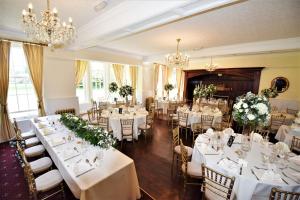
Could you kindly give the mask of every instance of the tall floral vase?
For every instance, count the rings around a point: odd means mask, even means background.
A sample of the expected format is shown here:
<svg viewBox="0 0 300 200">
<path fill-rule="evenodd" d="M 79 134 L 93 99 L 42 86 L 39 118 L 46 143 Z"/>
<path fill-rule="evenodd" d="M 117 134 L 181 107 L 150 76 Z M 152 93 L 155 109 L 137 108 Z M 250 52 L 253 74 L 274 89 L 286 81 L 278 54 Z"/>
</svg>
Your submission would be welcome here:
<svg viewBox="0 0 300 200">
<path fill-rule="evenodd" d="M 127 108 L 129 105 L 129 103 L 128 96 L 125 96 L 125 100 Z"/>
</svg>

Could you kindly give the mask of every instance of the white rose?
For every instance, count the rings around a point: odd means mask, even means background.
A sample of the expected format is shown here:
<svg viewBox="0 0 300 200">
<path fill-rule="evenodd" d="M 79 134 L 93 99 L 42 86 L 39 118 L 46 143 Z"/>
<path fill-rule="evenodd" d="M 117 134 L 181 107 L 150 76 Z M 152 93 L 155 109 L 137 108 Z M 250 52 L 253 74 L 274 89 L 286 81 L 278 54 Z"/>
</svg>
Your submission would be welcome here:
<svg viewBox="0 0 300 200">
<path fill-rule="evenodd" d="M 249 111 L 248 107 L 246 110 L 245 108 L 245 112 L 248 113 Z"/>
<path fill-rule="evenodd" d="M 248 108 L 248 104 L 244 103 L 243 104 L 243 108 Z"/>
<path fill-rule="evenodd" d="M 258 110 L 259 115 L 263 115 L 268 113 L 268 107 L 264 104 L 262 103 L 258 103 L 256 106 L 256 107 Z"/>
<path fill-rule="evenodd" d="M 247 117 L 250 121 L 254 120 L 255 118 L 256 117 L 252 114 L 248 114 Z"/>
</svg>

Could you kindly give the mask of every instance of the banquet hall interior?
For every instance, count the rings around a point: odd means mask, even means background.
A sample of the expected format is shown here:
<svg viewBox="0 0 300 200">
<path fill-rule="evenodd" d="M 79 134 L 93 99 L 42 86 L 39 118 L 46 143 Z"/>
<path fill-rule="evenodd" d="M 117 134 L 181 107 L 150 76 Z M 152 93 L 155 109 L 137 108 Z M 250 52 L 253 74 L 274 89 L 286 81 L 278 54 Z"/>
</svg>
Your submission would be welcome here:
<svg viewBox="0 0 300 200">
<path fill-rule="evenodd" d="M 300 0 L 48 0 L 0 0 L 0 200 L 59 199 L 76 200 L 177 200 L 181 199 L 192 200 L 200 199 L 217 200 L 256 200 L 279 199 L 300 200 Z"/>
</svg>

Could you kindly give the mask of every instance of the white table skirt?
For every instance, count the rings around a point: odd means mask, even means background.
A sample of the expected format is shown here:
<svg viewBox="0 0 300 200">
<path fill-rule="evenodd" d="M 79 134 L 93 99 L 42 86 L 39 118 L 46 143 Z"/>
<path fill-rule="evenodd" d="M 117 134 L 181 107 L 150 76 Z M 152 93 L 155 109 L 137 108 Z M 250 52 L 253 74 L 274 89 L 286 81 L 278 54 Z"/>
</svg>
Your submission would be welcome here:
<svg viewBox="0 0 300 200">
<path fill-rule="evenodd" d="M 83 200 L 103 199 L 112 200 L 116 199 L 131 200 L 139 199 L 141 197 L 139 187 L 135 166 L 133 160 L 128 157 L 117 150 L 113 148 L 106 150 L 90 145 L 84 147 L 78 143 L 81 139 L 75 137 L 75 141 L 71 141 L 55 147 L 52 147 L 52 142 L 53 138 L 58 138 L 67 137 L 69 131 L 65 129 L 58 130 L 51 134 L 46 136 L 43 135 L 42 131 L 38 128 L 37 124 L 33 123 L 36 134 L 46 149 L 65 181 L 76 198 Z M 95 167 L 96 168 L 76 178 L 73 168 L 76 162 L 80 159 L 84 160 L 92 152 L 96 153 L 99 152 L 103 152 L 103 157 L 100 161 L 100 165 Z M 83 149 L 87 148 L 86 152 L 81 152 L 81 155 L 75 157 L 65 161 L 63 156 L 64 152 L 74 148 L 75 145 L 79 149 Z M 39 118 L 44 120 L 45 118 Z"/>
<path fill-rule="evenodd" d="M 283 125 L 278 129 L 276 136 L 275 135 L 275 140 L 276 138 L 279 142 L 280 141 L 284 142 L 290 146 L 291 146 L 291 144 L 293 136 L 297 136 L 300 137 L 300 127 L 296 128 L 292 128 L 291 126 Z"/>
<path fill-rule="evenodd" d="M 199 166 L 199 170 L 201 170 L 201 164 L 204 163 L 209 167 L 216 170 L 229 176 L 233 176 L 236 178 L 233 190 L 233 198 L 239 200 L 250 200 L 254 199 L 257 200 L 261 200 L 268 199 L 272 187 L 279 186 L 284 190 L 292 191 L 296 192 L 300 192 L 300 185 L 289 179 L 285 177 L 283 178 L 288 181 L 290 185 L 283 184 L 279 185 L 266 183 L 261 181 L 257 181 L 251 172 L 252 166 L 261 166 L 262 163 L 261 158 L 261 153 L 263 150 L 261 144 L 257 143 L 253 143 L 251 150 L 247 155 L 246 159 L 248 162 L 248 166 L 243 168 L 243 175 L 235 174 L 231 172 L 227 171 L 220 167 L 217 163 L 223 157 L 220 155 L 205 155 L 201 149 L 200 146 L 201 143 L 199 142 L 203 136 L 199 135 L 196 140 L 192 156 L 192 161 Z M 237 160 L 237 156 L 234 151 L 239 148 L 240 148 L 240 144 L 233 144 L 230 149 L 227 145 L 224 150 L 225 153 L 224 157 L 229 157 L 234 160 Z M 288 163 L 295 168 L 300 168 L 295 165 L 296 164 Z M 256 169 L 255 173 L 263 173 Z"/>
<path fill-rule="evenodd" d="M 139 126 L 142 124 L 146 123 L 146 118 L 147 114 L 138 114 L 134 116 L 124 115 L 118 114 L 116 114 L 112 115 L 101 115 L 109 118 L 109 123 L 110 127 L 113 131 L 113 135 L 119 140 L 123 139 L 122 138 L 121 128 L 121 124 L 120 119 L 134 119 L 133 129 L 133 133 L 134 137 L 137 141 L 138 137 L 139 133 L 140 134 L 138 130 L 138 126 Z"/>
<path fill-rule="evenodd" d="M 162 108 L 163 110 L 163 114 L 167 114 L 167 110 L 169 107 L 169 102 L 167 101 L 158 101 L 158 108 Z"/>
</svg>

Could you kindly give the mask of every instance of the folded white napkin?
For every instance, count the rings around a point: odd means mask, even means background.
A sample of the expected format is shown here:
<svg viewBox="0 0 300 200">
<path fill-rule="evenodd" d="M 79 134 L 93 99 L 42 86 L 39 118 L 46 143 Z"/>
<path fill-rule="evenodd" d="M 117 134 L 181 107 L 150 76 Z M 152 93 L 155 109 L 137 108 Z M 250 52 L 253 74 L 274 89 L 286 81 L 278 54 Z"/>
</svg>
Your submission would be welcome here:
<svg viewBox="0 0 300 200">
<path fill-rule="evenodd" d="M 64 140 L 60 137 L 54 137 L 56 138 L 52 138 L 51 141 L 52 146 L 56 146 L 62 144 L 66 143 L 65 142 L 65 140 Z"/>
<path fill-rule="evenodd" d="M 64 160 L 66 160 L 78 155 L 79 155 L 79 153 L 73 149 L 70 149 L 68 148 L 64 150 L 63 155 Z"/>
<path fill-rule="evenodd" d="M 300 166 L 300 155 L 290 158 L 289 157 L 289 161 L 290 161 Z"/>
<path fill-rule="evenodd" d="M 50 129 L 48 128 L 45 128 L 41 129 L 41 131 L 44 136 L 52 134 L 54 132 Z"/>
<path fill-rule="evenodd" d="M 290 152 L 290 148 L 289 147 L 286 143 L 282 142 L 277 142 L 274 147 L 276 148 L 274 149 L 280 150 L 286 153 Z"/>
<path fill-rule="evenodd" d="M 280 174 L 276 173 L 275 174 L 272 170 L 268 170 L 264 172 L 261 177 L 261 181 L 273 184 L 282 184 L 284 183 L 282 179 L 281 178 Z"/>
<path fill-rule="evenodd" d="M 258 142 L 258 143 L 262 141 L 263 139 L 263 137 L 258 133 L 256 133 L 252 132 L 251 135 L 252 139 L 254 142 Z"/>
<path fill-rule="evenodd" d="M 40 121 L 37 125 L 39 129 L 40 128 L 41 129 L 47 126 L 45 123 L 41 123 Z"/>
<path fill-rule="evenodd" d="M 231 128 L 227 128 L 223 130 L 223 133 L 226 134 L 232 135 L 234 132 L 235 131 Z"/>
<path fill-rule="evenodd" d="M 210 136 L 213 136 L 214 132 L 212 128 L 208 128 L 210 129 L 207 129 L 206 134 Z"/>
<path fill-rule="evenodd" d="M 89 170 L 92 168 L 93 168 L 93 167 L 89 165 L 89 164 L 84 161 L 86 160 L 82 160 L 81 162 L 75 164 L 73 168 L 73 169 L 75 176 L 76 176 L 80 175 Z"/>
<path fill-rule="evenodd" d="M 224 159 L 220 161 L 218 165 L 223 169 L 228 172 L 235 174 L 239 174 L 240 166 L 232 161 L 227 159 Z"/>
</svg>

